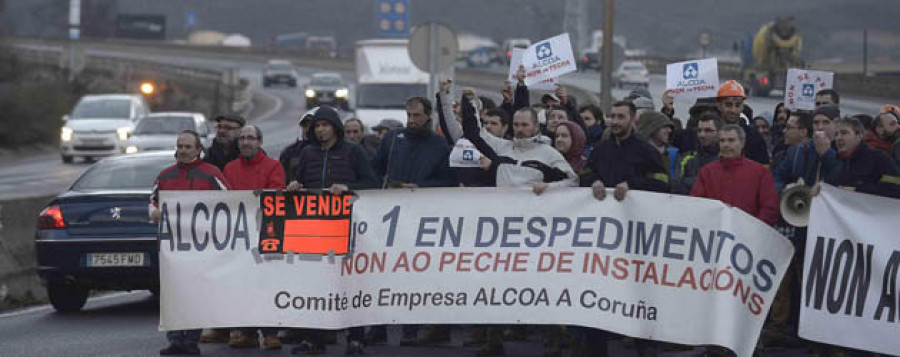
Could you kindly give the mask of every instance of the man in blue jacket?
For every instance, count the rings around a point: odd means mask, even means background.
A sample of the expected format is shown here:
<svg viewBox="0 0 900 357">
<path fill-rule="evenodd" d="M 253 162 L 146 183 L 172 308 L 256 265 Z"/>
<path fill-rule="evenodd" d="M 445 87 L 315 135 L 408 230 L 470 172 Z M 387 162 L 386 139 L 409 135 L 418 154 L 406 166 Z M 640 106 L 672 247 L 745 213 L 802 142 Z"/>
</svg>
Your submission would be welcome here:
<svg viewBox="0 0 900 357">
<path fill-rule="evenodd" d="M 373 167 L 381 179 L 381 187 L 404 188 L 429 187 L 450 187 L 458 185 L 448 163 L 450 148 L 445 139 L 432 130 L 432 107 L 430 101 L 422 97 L 412 97 L 406 100 L 405 107 L 407 114 L 407 124 L 406 128 L 389 132 L 385 135 L 373 161 Z"/>
</svg>

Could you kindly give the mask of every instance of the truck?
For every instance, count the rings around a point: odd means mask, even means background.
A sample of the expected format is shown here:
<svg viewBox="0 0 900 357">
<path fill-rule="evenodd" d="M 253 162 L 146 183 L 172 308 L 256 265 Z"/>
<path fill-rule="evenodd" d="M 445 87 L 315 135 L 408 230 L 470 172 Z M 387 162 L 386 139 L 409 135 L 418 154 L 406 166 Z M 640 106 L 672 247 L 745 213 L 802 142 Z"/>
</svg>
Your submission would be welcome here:
<svg viewBox="0 0 900 357">
<path fill-rule="evenodd" d="M 760 28 L 752 39 L 745 39 L 742 60 L 741 78 L 745 88 L 751 95 L 764 97 L 769 95 L 774 89 L 783 90 L 785 86 L 787 68 L 804 68 L 804 62 L 801 57 L 802 49 L 802 37 L 797 33 L 793 16 L 783 18 L 778 18 L 773 22 L 766 23 Z"/>
<path fill-rule="evenodd" d="M 404 104 L 407 98 L 414 96 L 430 97 L 427 93 L 429 75 L 415 66 L 408 53 L 408 39 L 374 39 L 358 41 L 355 47 L 356 81 L 356 93 L 355 114 L 366 126 L 371 127 L 383 119 L 395 119 L 405 123 L 406 115 Z"/>
</svg>

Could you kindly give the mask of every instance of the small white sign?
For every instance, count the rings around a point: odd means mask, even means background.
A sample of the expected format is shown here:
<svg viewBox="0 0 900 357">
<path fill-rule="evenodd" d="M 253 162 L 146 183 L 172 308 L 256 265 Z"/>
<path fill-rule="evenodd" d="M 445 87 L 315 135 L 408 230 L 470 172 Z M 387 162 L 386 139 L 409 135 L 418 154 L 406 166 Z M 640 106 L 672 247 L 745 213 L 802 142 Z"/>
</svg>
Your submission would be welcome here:
<svg viewBox="0 0 900 357">
<path fill-rule="evenodd" d="M 806 70 L 790 68 L 787 73 L 784 102 L 786 107 L 792 110 L 796 109 L 809 110 L 815 109 L 815 93 L 821 90 L 833 88 L 833 78 L 834 74 L 831 72 Z"/>
<path fill-rule="evenodd" d="M 468 139 L 462 138 L 457 141 L 450 154 L 449 159 L 449 167 L 465 167 L 472 168 L 470 167 L 481 168 L 480 158 L 483 156 Z"/>
<path fill-rule="evenodd" d="M 573 72 L 577 70 L 577 63 L 574 57 L 568 33 L 565 33 L 545 40 L 539 41 L 527 48 L 523 58 L 523 64 L 526 70 L 526 75 L 525 84 L 530 86 L 545 79 L 558 77 L 569 72 Z"/>
<path fill-rule="evenodd" d="M 511 57 L 509 72 L 509 81 L 514 89 L 517 84 L 516 75 L 517 69 L 522 63 L 523 57 L 527 49 L 519 48 L 514 48 Z M 557 78 L 551 77 L 536 83 L 528 85 L 530 89 L 543 90 L 556 90 Z"/>
<path fill-rule="evenodd" d="M 706 59 L 673 63 L 667 65 L 667 89 L 672 91 L 673 95 L 677 97 L 688 98 L 715 97 L 719 87 L 719 79 L 717 61 L 716 57 Z"/>
</svg>

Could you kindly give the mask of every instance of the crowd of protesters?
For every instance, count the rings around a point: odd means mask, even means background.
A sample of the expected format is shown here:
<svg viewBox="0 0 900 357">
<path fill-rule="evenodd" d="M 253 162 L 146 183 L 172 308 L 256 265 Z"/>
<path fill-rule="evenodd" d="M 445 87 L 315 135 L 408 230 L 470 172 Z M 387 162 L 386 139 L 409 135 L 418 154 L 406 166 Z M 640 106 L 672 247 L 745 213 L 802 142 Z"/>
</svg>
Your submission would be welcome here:
<svg viewBox="0 0 900 357">
<path fill-rule="evenodd" d="M 261 148 L 263 133 L 236 114 L 219 116 L 216 138 L 201 158 L 202 147 L 196 133 L 186 131 L 177 139 L 177 163 L 160 173 L 155 189 L 311 189 L 333 194 L 366 189 L 404 189 L 424 187 L 526 187 L 533 194 L 575 186 L 588 187 L 597 200 L 606 200 L 609 191 L 617 202 L 625 199 L 630 189 L 717 199 L 744 211 L 784 233 L 797 252 L 780 289 L 759 344 L 760 349 L 797 342 L 800 274 L 807 229 L 790 226 L 779 213 L 779 196 L 789 185 L 807 185 L 815 195 L 822 182 L 847 189 L 882 196 L 900 198 L 900 107 L 886 106 L 879 112 L 842 117 L 839 93 L 830 89 L 817 92 L 814 111 L 791 110 L 779 103 L 772 114 L 754 116 L 743 87 L 736 80 L 723 83 L 716 97 L 697 99 L 684 122 L 676 116 L 671 92 L 663 93 L 660 111 L 655 110 L 650 92 L 638 89 L 613 104 L 608 114 L 592 104 L 579 106 L 563 86 L 532 104 L 523 68 L 518 70 L 515 87 L 504 82 L 501 105 L 466 88 L 458 101 L 450 95 L 451 80 L 442 81 L 434 99 L 413 96 L 405 101 L 406 123 L 388 117 L 369 130 L 359 119 L 342 119 L 339 113 L 330 107 L 317 107 L 299 117 L 303 135 L 273 160 Z M 544 338 L 545 356 L 558 356 L 569 346 L 586 356 L 605 356 L 609 332 L 586 328 L 486 326 L 471 329 L 466 346 L 482 346 L 479 355 L 503 355 L 503 339 L 520 339 L 535 332 Z M 240 328 L 205 331 L 169 331 L 170 345 L 159 354 L 199 354 L 197 342 L 226 343 L 235 348 L 259 348 L 258 329 L 262 333 L 264 349 L 282 349 L 282 343 L 275 329 Z M 403 345 L 432 345 L 450 341 L 449 326 L 409 326 L 403 326 Z M 325 352 L 331 332 L 311 329 L 287 331 L 299 343 L 292 353 L 316 354 Z M 347 354 L 363 353 L 363 346 L 386 342 L 385 326 L 349 329 Z M 451 167 L 455 146 L 473 145 L 481 158 L 474 167 Z M 632 340 L 640 356 L 656 356 L 660 350 L 679 347 L 647 340 Z M 809 343 L 817 353 L 844 353 L 840 348 Z M 729 351 L 712 346 L 706 352 L 711 355 L 730 355 Z"/>
</svg>

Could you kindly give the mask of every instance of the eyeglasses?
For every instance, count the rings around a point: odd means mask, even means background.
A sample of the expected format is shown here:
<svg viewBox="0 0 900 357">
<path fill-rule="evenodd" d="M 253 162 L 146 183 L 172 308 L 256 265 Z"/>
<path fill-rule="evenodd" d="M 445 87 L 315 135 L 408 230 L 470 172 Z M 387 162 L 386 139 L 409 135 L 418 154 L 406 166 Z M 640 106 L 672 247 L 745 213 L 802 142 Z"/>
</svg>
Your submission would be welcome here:
<svg viewBox="0 0 900 357">
<path fill-rule="evenodd" d="M 255 136 L 243 135 L 238 137 L 239 140 L 254 141 L 259 139 Z"/>
<path fill-rule="evenodd" d="M 239 129 L 239 127 L 219 124 L 215 127 L 219 130 L 227 130 L 232 131 L 230 130 L 235 130 Z"/>
<path fill-rule="evenodd" d="M 785 126 L 785 130 L 797 129 L 801 129 L 800 128 L 799 126 L 793 126 L 787 125 L 789 126 Z"/>
</svg>

